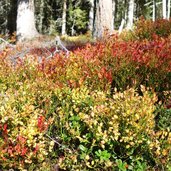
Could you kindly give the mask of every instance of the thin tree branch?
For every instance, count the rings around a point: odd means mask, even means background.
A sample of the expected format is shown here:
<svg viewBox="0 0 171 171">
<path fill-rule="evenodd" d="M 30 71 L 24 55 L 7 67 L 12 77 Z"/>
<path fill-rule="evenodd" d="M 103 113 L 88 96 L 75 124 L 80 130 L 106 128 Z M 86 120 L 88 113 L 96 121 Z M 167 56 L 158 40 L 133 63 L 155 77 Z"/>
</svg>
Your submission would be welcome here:
<svg viewBox="0 0 171 171">
<path fill-rule="evenodd" d="M 67 150 L 70 151 L 72 151 L 68 148 L 67 148 L 63 145 L 58 142 L 58 141 L 51 137 L 47 134 L 46 135 L 46 136 L 60 147 L 62 147 L 62 148 Z"/>
</svg>

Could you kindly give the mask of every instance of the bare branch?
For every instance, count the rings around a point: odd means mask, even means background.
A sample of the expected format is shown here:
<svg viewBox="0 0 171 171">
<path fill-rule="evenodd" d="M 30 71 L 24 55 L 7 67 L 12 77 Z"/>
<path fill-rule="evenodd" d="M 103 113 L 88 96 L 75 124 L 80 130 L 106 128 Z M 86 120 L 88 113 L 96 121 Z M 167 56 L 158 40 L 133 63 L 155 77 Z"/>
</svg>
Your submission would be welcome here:
<svg viewBox="0 0 171 171">
<path fill-rule="evenodd" d="M 9 42 L 2 38 L 0 38 L 0 41 L 4 43 L 5 43 L 6 46 L 5 47 L 8 45 L 9 46 L 12 48 L 14 48 L 16 46 L 9 43 Z M 0 45 L 2 44 L 1 42 Z"/>
<path fill-rule="evenodd" d="M 9 44 L 9 42 L 2 38 L 0 38 L 1 41 L 7 44 Z"/>
<path fill-rule="evenodd" d="M 56 39 L 56 43 L 57 47 L 59 47 L 66 52 L 67 56 L 69 54 L 69 50 L 65 47 L 61 41 L 59 36 L 57 36 Z"/>
<path fill-rule="evenodd" d="M 58 141 L 51 137 L 47 134 L 46 135 L 46 136 L 60 147 L 62 147 L 62 148 L 67 150 L 70 151 L 72 151 L 68 148 L 67 148 L 63 145 L 58 142 Z"/>
</svg>

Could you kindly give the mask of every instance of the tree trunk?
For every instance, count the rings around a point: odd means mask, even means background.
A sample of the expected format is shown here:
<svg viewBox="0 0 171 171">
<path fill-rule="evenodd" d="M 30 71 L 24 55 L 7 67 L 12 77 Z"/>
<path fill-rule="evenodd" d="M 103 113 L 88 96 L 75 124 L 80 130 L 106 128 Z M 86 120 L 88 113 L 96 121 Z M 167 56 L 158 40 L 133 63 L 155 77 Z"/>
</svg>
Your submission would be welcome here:
<svg viewBox="0 0 171 171">
<path fill-rule="evenodd" d="M 133 25 L 134 15 L 134 0 L 130 0 L 129 3 L 128 12 L 128 16 L 127 29 L 132 29 Z"/>
<path fill-rule="evenodd" d="M 0 34 L 8 34 L 9 32 L 8 28 L 9 22 L 8 24 L 9 15 L 8 17 L 9 12 L 10 4 L 9 6 L 8 0 L 4 0 L 0 2 L 0 11 L 1 9 L 0 14 Z"/>
<path fill-rule="evenodd" d="M 38 25 L 38 29 L 41 34 L 43 31 L 43 26 L 44 14 L 44 10 L 45 4 L 44 0 L 41 0 L 40 9 L 40 20 Z"/>
<path fill-rule="evenodd" d="M 35 22 L 34 9 L 34 0 L 18 0 L 18 4 L 17 19 L 17 40 L 20 41 L 21 41 L 33 38 L 38 35 L 38 33 L 35 26 Z"/>
<path fill-rule="evenodd" d="M 64 35 L 66 34 L 66 16 L 67 4 L 67 0 L 64 0 L 63 4 L 63 8 L 62 19 L 62 30 L 61 34 Z"/>
<path fill-rule="evenodd" d="M 121 34 L 123 30 L 125 23 L 125 19 L 123 18 L 119 27 L 119 34 Z"/>
<path fill-rule="evenodd" d="M 95 17 L 95 22 L 93 30 L 94 32 L 93 31 L 93 36 L 96 38 L 102 38 L 104 35 L 105 31 L 109 31 L 107 32 L 109 33 L 113 31 L 113 5 L 112 0 L 107 0 L 109 1 L 103 0 L 96 0 L 95 5 L 96 14 Z"/>
<path fill-rule="evenodd" d="M 153 13 L 152 20 L 155 21 L 156 19 L 156 0 L 153 0 Z"/>
<path fill-rule="evenodd" d="M 94 0 L 90 0 L 90 5 L 89 18 L 89 29 L 92 33 L 93 32 L 94 18 Z"/>
<path fill-rule="evenodd" d="M 126 24 L 128 16 L 127 13 L 128 15 L 128 10 L 127 5 L 128 7 L 127 0 L 124 0 L 123 4 L 124 8 L 123 7 L 121 18 L 122 16 L 120 25 L 119 28 L 118 32 L 119 30 L 119 34 L 121 34 Z"/>
<path fill-rule="evenodd" d="M 118 29 L 116 27 L 117 16 L 118 12 L 118 0 L 114 0 L 115 3 L 113 4 L 115 5 L 114 10 L 114 27 L 113 25 L 114 29 Z"/>
<path fill-rule="evenodd" d="M 113 29 L 115 29 L 115 18 L 116 14 L 115 16 L 116 8 L 116 4 L 115 0 L 112 0 L 112 2 L 113 6 L 112 4 L 113 10 Z"/>
<path fill-rule="evenodd" d="M 10 9 L 8 13 L 7 30 L 8 28 L 9 34 L 10 34 L 14 33 L 16 30 L 16 26 L 17 12 L 17 0 L 10 0 Z"/>
<path fill-rule="evenodd" d="M 168 21 L 170 18 L 170 0 L 168 0 L 168 4 L 167 9 L 168 7 L 167 16 Z"/>
<path fill-rule="evenodd" d="M 163 19 L 167 19 L 167 0 L 163 0 L 162 6 L 163 14 Z"/>
</svg>

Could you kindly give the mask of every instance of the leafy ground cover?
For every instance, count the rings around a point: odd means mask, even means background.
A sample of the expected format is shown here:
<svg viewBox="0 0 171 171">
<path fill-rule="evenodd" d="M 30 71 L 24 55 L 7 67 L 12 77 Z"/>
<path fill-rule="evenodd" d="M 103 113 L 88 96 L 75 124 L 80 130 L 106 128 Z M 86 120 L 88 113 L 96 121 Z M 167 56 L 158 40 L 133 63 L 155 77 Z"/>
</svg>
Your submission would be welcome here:
<svg viewBox="0 0 171 171">
<path fill-rule="evenodd" d="M 42 170 L 49 171 L 55 168 L 61 170 L 86 170 L 107 171 L 112 170 L 124 171 L 128 170 L 132 171 L 159 170 L 171 170 L 171 154 L 171 83 L 171 45 L 170 32 L 167 35 L 159 34 L 152 29 L 150 33 L 150 38 L 139 36 L 140 35 L 146 35 L 145 31 L 142 27 L 146 24 L 147 20 L 141 20 L 139 24 L 132 33 L 128 32 L 120 36 L 116 35 L 108 36 L 102 40 L 92 44 L 87 44 L 74 50 L 67 55 L 63 53 L 54 54 L 52 57 L 47 59 L 47 53 L 39 47 L 38 49 L 32 45 L 26 53 L 23 53 L 23 46 L 17 46 L 14 48 L 8 47 L 0 52 L 0 168 L 4 170 L 12 169 L 17 170 Z M 157 24 L 150 22 L 152 26 Z"/>
</svg>

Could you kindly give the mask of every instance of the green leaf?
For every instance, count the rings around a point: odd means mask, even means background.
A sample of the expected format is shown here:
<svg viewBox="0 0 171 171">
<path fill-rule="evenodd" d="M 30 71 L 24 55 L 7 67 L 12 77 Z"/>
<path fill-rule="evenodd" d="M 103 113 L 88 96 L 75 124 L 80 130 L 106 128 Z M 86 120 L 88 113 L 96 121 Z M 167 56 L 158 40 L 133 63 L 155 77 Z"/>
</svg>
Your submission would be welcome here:
<svg viewBox="0 0 171 171">
<path fill-rule="evenodd" d="M 84 152 L 87 152 L 88 150 L 85 146 L 81 145 L 79 145 L 79 149 Z"/>
<path fill-rule="evenodd" d="M 78 116 L 73 116 L 68 119 L 71 121 L 79 121 L 80 119 L 80 117 Z"/>
</svg>

